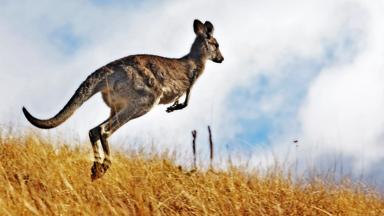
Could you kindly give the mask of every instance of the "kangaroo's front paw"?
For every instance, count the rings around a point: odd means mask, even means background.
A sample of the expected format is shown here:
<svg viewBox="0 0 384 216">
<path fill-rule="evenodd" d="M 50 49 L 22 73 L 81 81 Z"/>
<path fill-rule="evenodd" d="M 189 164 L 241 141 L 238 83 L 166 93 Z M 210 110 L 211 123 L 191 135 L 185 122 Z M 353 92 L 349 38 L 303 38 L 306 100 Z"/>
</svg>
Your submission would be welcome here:
<svg viewBox="0 0 384 216">
<path fill-rule="evenodd" d="M 171 106 L 167 108 L 166 111 L 167 112 L 169 113 L 174 111 L 175 110 L 173 106 Z"/>
<path fill-rule="evenodd" d="M 175 104 L 167 108 L 167 110 L 166 110 L 168 113 L 173 111 L 182 109 L 186 107 L 186 105 L 184 104 Z"/>
</svg>

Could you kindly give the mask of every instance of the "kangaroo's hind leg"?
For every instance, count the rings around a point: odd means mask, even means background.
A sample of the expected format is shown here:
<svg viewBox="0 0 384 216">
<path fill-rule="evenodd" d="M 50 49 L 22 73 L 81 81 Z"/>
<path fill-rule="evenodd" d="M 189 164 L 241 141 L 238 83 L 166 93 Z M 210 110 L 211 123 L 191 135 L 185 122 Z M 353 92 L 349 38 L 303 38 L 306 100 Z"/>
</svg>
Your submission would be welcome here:
<svg viewBox="0 0 384 216">
<path fill-rule="evenodd" d="M 99 150 L 99 142 L 103 141 L 102 140 L 102 134 L 100 126 L 104 124 L 108 121 L 118 112 L 119 108 L 120 107 L 115 107 L 111 108 L 111 113 L 109 118 L 98 126 L 94 128 L 89 131 L 89 135 L 92 146 L 94 157 L 94 163 L 92 167 L 92 174 L 101 173 L 103 172 L 99 170 L 104 170 L 102 163 L 102 161 Z M 96 176 L 93 176 L 92 179 L 96 178 Z"/>
<path fill-rule="evenodd" d="M 103 176 L 107 170 L 111 166 L 110 151 L 109 145 L 107 139 L 107 138 L 111 136 L 116 130 L 129 121 L 133 119 L 141 116 L 148 112 L 152 107 L 155 101 L 149 97 L 146 99 L 142 98 L 137 101 L 132 101 L 125 107 L 120 110 L 112 116 L 97 127 L 91 130 L 97 131 L 99 135 L 99 139 L 103 148 L 104 154 L 104 159 L 103 163 L 95 162 L 91 170 L 92 172 L 91 178 L 94 180 Z"/>
<path fill-rule="evenodd" d="M 103 171 L 102 162 L 101 164 L 102 161 L 99 150 L 99 142 L 101 139 L 101 131 L 99 126 L 97 126 L 89 131 L 89 135 L 92 146 L 94 157 L 94 162 L 92 167 L 91 169 L 92 173 L 91 177 L 93 181 L 94 180 L 100 177 L 98 173 L 102 173 Z M 107 120 L 102 123 L 102 124 L 106 122 Z"/>
</svg>

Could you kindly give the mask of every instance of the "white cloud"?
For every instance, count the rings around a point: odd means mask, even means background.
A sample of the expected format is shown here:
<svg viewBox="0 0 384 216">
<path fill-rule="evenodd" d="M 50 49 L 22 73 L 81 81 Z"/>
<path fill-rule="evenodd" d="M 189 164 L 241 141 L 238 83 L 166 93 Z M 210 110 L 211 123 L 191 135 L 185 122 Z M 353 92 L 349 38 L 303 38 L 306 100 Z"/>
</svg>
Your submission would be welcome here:
<svg viewBox="0 0 384 216">
<path fill-rule="evenodd" d="M 384 150 L 382 135 L 384 132 L 384 100 L 384 87 L 382 84 L 384 81 L 384 65 L 382 61 L 384 56 L 384 48 L 382 40 L 384 36 L 384 29 L 378 20 L 382 20 L 381 12 L 384 5 L 370 5 L 366 9 L 369 14 L 360 14 L 362 19 L 366 19 L 365 28 L 365 40 L 366 46 L 352 62 L 342 65 L 337 65 L 323 70 L 318 78 L 312 83 L 306 103 L 303 106 L 300 113 L 300 119 L 303 125 L 303 136 L 307 143 L 320 143 L 322 151 L 333 152 L 342 152 L 346 155 L 352 156 L 356 158 L 354 162 L 360 164 L 362 160 L 368 166 L 384 158 L 383 154 Z"/>
<path fill-rule="evenodd" d="M 212 124 L 217 145 L 223 146 L 229 142 L 234 145 L 238 134 L 246 129 L 237 119 L 263 115 L 272 116 L 277 123 L 279 132 L 274 132 L 271 144 L 278 151 L 286 152 L 293 137 L 299 137 L 303 155 L 308 155 L 307 150 L 319 155 L 335 152 L 342 152 L 352 157 L 368 161 L 367 166 L 383 159 L 382 148 L 384 121 L 382 112 L 384 104 L 383 73 L 383 28 L 381 24 L 383 5 L 380 1 L 307 1 L 303 0 L 287 1 L 245 1 L 239 2 L 214 0 L 215 1 L 164 1 L 125 8 L 114 5 L 103 7 L 84 1 L 72 1 L 60 2 L 60 8 L 55 1 L 45 2 L 26 1 L 22 4 L 6 0 L 0 8 L 0 68 L 1 74 L 0 97 L 5 101 L 0 108 L 0 122 L 15 121 L 27 126 L 20 109 L 24 104 L 36 117 L 49 117 L 59 111 L 85 77 L 94 70 L 110 61 L 130 54 L 147 53 L 173 57 L 181 56 L 187 53 L 193 40 L 192 22 L 194 18 L 212 21 L 216 28 L 215 33 L 225 58 L 223 65 L 208 62 L 206 71 L 193 89 L 191 103 L 187 109 L 169 114 L 165 113 L 165 105 L 156 108 L 146 115 L 125 125 L 113 136 L 112 143 L 146 143 L 154 140 L 154 146 L 159 148 L 171 147 L 181 152 L 190 150 L 190 130 L 199 129 L 198 142 L 203 145 L 206 141 L 206 124 Z M 95 126 L 108 116 L 108 110 L 97 95 L 78 110 L 70 120 L 54 131 L 73 131 L 86 140 L 87 130 Z M 232 105 L 229 96 L 237 89 L 242 89 L 260 96 L 260 87 L 253 82 L 261 75 L 265 76 L 274 88 L 264 90 L 259 101 L 251 98 L 245 103 Z M 68 28 L 72 37 L 80 39 L 81 45 L 72 53 L 66 53 L 61 40 L 52 33 L 64 27 Z M 305 61 L 316 63 L 310 72 L 303 70 L 295 72 L 296 61 L 300 66 Z M 291 103 L 292 91 L 304 91 L 299 102 Z M 291 110 L 293 116 L 282 118 L 278 115 L 281 109 Z M 267 155 L 269 150 L 263 148 L 257 155 Z M 293 65 L 289 72 L 285 69 L 288 65 Z M 294 89 L 294 84 L 306 86 Z"/>
</svg>

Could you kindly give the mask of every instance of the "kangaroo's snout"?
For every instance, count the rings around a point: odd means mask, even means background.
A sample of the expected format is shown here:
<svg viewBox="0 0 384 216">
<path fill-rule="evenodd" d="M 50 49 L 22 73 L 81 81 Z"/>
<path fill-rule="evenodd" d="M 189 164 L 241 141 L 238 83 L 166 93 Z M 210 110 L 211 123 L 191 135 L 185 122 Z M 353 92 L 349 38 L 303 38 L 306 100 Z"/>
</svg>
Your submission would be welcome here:
<svg viewBox="0 0 384 216">
<path fill-rule="evenodd" d="M 212 61 L 216 63 L 222 63 L 224 61 L 224 57 L 221 56 L 221 57 L 213 59 Z"/>
</svg>

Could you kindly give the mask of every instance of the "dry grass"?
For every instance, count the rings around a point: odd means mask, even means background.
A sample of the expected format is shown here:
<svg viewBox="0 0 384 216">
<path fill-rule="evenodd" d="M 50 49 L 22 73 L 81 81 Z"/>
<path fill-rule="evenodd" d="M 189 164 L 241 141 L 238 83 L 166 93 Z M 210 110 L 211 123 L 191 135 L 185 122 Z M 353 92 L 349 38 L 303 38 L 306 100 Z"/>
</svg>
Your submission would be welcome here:
<svg viewBox="0 0 384 216">
<path fill-rule="evenodd" d="M 7 138 L 3 135 L 0 139 L 0 215 L 178 215 L 334 215 L 384 215 L 384 199 L 374 192 L 349 184 L 334 184 L 317 181 L 302 183 L 293 183 L 288 177 L 284 177 L 276 171 L 272 171 L 270 175 L 264 176 L 253 174 L 245 175 L 241 169 L 232 168 L 229 172 L 191 172 L 183 171 L 166 158 L 154 157 L 150 159 L 144 159 L 143 155 L 129 156 L 122 154 L 115 154 L 113 158 L 113 165 L 107 174 L 101 179 L 94 182 L 90 182 L 90 146 L 74 147 L 63 146 L 57 148 L 33 135 L 15 138 Z"/>
</svg>

